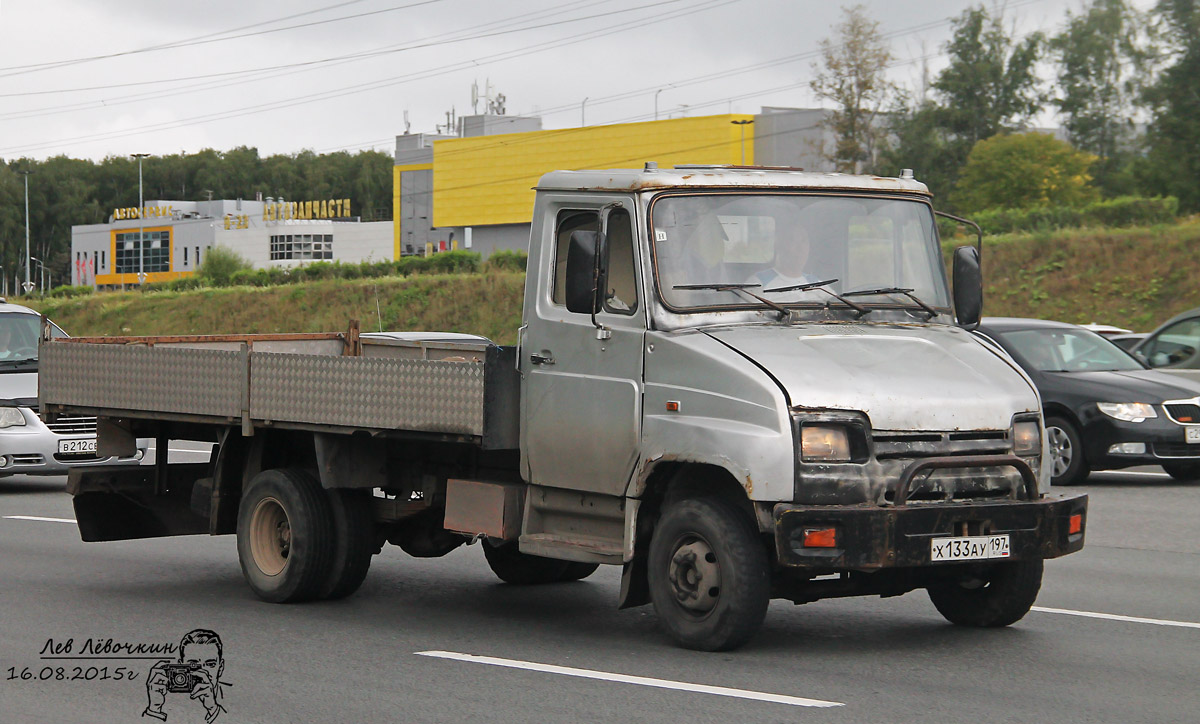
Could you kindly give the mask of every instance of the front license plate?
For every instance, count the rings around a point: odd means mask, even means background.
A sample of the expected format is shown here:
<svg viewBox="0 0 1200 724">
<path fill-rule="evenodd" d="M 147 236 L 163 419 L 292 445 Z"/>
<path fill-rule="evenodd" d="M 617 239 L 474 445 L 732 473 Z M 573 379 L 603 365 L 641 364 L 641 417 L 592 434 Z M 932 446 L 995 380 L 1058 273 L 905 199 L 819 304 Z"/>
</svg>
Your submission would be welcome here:
<svg viewBox="0 0 1200 724">
<path fill-rule="evenodd" d="M 1185 439 L 1187 443 L 1200 443 L 1200 426 L 1190 426 L 1185 428 Z"/>
<path fill-rule="evenodd" d="M 1002 535 L 944 538 L 939 538 L 931 540 L 931 562 L 975 560 L 1005 558 L 1010 558 L 1010 539 L 1008 534 Z"/>
<path fill-rule="evenodd" d="M 97 440 L 93 437 L 92 439 L 60 440 L 58 444 L 58 453 L 93 453 L 97 452 Z"/>
</svg>

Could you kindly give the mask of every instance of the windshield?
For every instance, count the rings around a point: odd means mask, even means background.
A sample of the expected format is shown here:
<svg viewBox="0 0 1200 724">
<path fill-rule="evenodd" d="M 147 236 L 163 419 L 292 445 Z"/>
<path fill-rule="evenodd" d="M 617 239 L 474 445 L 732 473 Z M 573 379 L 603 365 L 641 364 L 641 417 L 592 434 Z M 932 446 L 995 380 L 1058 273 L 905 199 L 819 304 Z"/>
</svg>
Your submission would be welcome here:
<svg viewBox="0 0 1200 724">
<path fill-rule="evenodd" d="M 704 307 L 763 307 L 762 301 L 726 288 L 677 288 L 689 285 L 753 284 L 752 290 L 782 305 L 824 305 L 830 297 L 818 289 L 771 292 L 778 288 L 836 279 L 826 288 L 836 293 L 885 288 L 907 288 L 924 302 L 946 310 L 949 306 L 947 287 L 930 208 L 924 203 L 900 199 L 791 194 L 716 193 L 661 196 L 652 203 L 650 214 L 656 272 L 660 294 L 669 307 L 679 312 Z M 863 305 L 920 307 L 906 296 L 875 295 L 856 298 Z"/>
<path fill-rule="evenodd" d="M 1036 370 L 1046 372 L 1122 371 L 1143 369 L 1142 365 L 1127 353 L 1109 341 L 1089 331 L 1057 328 L 1014 331 L 1001 333 L 1000 337 Z"/>
<path fill-rule="evenodd" d="M 38 342 L 40 326 L 40 317 L 34 314 L 18 313 L 0 313 L 0 361 L 36 360 L 38 356 Z M 52 325 L 52 333 L 59 332 L 54 336 L 65 336 Z"/>
</svg>

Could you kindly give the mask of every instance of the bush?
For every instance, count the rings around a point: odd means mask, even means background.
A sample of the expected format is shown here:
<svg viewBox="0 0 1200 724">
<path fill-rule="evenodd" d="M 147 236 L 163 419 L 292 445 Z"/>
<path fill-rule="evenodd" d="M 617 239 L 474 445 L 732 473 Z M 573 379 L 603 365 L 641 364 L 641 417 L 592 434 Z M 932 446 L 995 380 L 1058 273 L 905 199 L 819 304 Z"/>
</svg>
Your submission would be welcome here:
<svg viewBox="0 0 1200 724">
<path fill-rule="evenodd" d="M 235 273 L 242 270 L 251 269 L 251 263 L 231 249 L 220 246 L 214 246 L 208 250 L 201 266 L 196 275 L 205 280 L 209 285 L 217 287 L 229 286 Z"/>
<path fill-rule="evenodd" d="M 485 270 L 504 271 L 525 271 L 527 267 L 528 257 L 527 253 L 523 251 L 513 250 L 502 250 L 494 253 L 489 257 L 484 265 Z"/>
<path fill-rule="evenodd" d="M 482 256 L 476 252 L 461 250 L 455 250 L 437 253 L 427 258 L 429 271 L 437 273 L 475 273 L 479 271 Z"/>
<path fill-rule="evenodd" d="M 94 293 L 94 289 L 91 285 L 71 286 L 68 285 L 55 288 L 51 290 L 44 295 L 45 298 L 71 298 L 90 295 Z"/>
<path fill-rule="evenodd" d="M 1025 231 L 1044 231 L 1065 228 L 1090 227 L 1120 227 L 1143 226 L 1173 222 L 1178 215 L 1178 200 L 1173 197 L 1146 198 L 1127 196 L 1096 202 L 1079 208 L 1063 207 L 1042 207 L 1024 210 L 1000 209 L 980 212 L 969 217 L 981 226 L 986 234 L 998 234 Z"/>
</svg>

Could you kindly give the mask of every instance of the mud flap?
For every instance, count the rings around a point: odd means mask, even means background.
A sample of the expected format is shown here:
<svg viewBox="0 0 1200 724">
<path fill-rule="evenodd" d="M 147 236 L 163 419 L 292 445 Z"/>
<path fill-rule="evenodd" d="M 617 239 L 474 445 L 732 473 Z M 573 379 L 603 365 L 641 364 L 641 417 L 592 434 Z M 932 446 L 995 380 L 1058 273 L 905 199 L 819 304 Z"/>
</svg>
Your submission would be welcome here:
<svg viewBox="0 0 1200 724">
<path fill-rule="evenodd" d="M 207 475 L 210 468 L 207 463 L 175 464 L 166 466 L 166 480 L 159 481 L 156 466 L 128 466 L 71 470 L 68 475 L 67 491 L 72 494 L 76 519 L 83 542 L 92 542 L 203 534 L 209 534 L 208 516 L 199 514 L 192 507 L 193 490 L 198 480 Z"/>
</svg>

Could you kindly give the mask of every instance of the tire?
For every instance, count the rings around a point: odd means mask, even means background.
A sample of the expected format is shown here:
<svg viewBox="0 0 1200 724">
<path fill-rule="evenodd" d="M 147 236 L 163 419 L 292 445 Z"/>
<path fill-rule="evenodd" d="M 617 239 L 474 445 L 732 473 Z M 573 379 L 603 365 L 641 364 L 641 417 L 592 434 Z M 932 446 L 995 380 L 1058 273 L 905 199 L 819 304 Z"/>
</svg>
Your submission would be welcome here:
<svg viewBox="0 0 1200 724">
<path fill-rule="evenodd" d="M 358 589 L 365 579 L 375 552 L 374 519 L 371 506 L 372 494 L 369 490 L 330 489 L 325 491 L 329 500 L 333 526 L 333 548 L 329 575 L 326 579 L 317 597 L 323 599 L 337 600 L 350 595 Z"/>
<path fill-rule="evenodd" d="M 1091 471 L 1085 458 L 1081 435 L 1073 423 L 1065 418 L 1056 416 L 1046 418 L 1046 428 L 1050 451 L 1049 455 L 1052 472 L 1051 485 L 1060 485 L 1069 486 L 1083 481 Z"/>
<path fill-rule="evenodd" d="M 770 575 L 767 553 L 751 520 L 731 505 L 715 498 L 696 498 L 677 501 L 669 506 L 653 531 L 647 562 L 650 597 L 661 624 L 675 641 L 686 648 L 709 651 L 731 650 L 744 644 L 757 632 L 764 620 L 770 597 Z"/>
<path fill-rule="evenodd" d="M 955 625 L 984 628 L 1009 626 L 1023 618 L 1035 602 L 1040 589 L 1044 565 L 1041 558 L 1027 561 L 1014 561 L 989 565 L 979 577 L 929 586 L 927 592 L 935 607 L 947 620 Z"/>
<path fill-rule="evenodd" d="M 240 502 L 237 525 L 237 547 L 243 574 L 254 593 L 263 600 L 276 603 L 296 602 L 313 599 L 320 595 L 329 577 L 333 551 L 334 526 L 328 498 L 317 480 L 308 472 L 296 469 L 273 469 L 257 474 L 247 487 Z"/>
<path fill-rule="evenodd" d="M 588 577 L 599 568 L 599 564 L 595 563 L 590 563 L 569 561 L 558 580 L 560 582 L 568 582 L 581 580 Z"/>
<path fill-rule="evenodd" d="M 1163 462 L 1162 466 L 1165 472 L 1171 476 L 1175 480 L 1187 482 L 1200 480 L 1200 462 Z"/>
<path fill-rule="evenodd" d="M 504 582 L 516 585 L 532 585 L 561 582 L 574 579 L 563 577 L 572 562 L 568 561 L 521 553 L 516 542 L 512 542 L 495 545 L 484 539 L 483 548 L 486 560 L 494 573 Z"/>
</svg>

